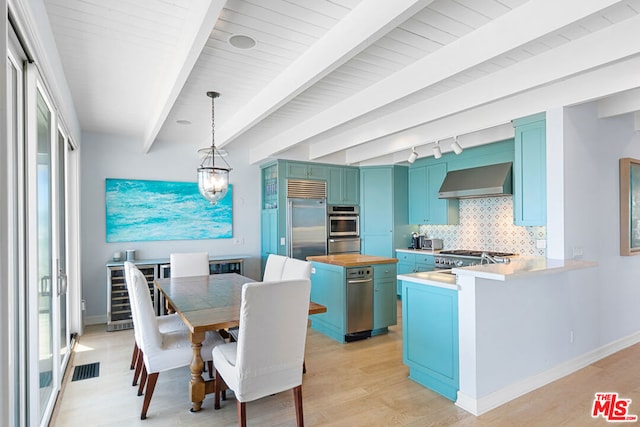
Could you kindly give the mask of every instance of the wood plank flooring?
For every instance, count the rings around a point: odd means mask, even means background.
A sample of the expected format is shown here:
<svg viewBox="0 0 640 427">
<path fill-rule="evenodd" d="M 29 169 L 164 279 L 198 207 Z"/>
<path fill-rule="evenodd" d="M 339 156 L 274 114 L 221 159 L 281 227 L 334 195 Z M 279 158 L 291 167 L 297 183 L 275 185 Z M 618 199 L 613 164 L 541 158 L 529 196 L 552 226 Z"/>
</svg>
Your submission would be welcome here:
<svg viewBox="0 0 640 427">
<path fill-rule="evenodd" d="M 408 368 L 402 364 L 401 343 L 401 322 L 386 335 L 342 345 L 311 329 L 308 333 L 306 356 L 307 371 L 303 379 L 303 393 L 305 424 L 311 426 L 603 426 L 608 424 L 603 418 L 592 419 L 590 414 L 595 392 L 615 391 L 623 398 L 631 398 L 630 413 L 640 415 L 640 344 L 632 346 L 556 382 L 534 391 L 479 417 L 471 415 L 447 400 L 408 379 Z M 72 382 L 70 374 L 66 375 L 62 391 L 50 426 L 237 426 L 235 401 L 232 392 L 220 410 L 214 412 L 212 396 L 206 396 L 201 413 L 189 413 L 190 404 L 187 394 L 189 371 L 187 367 L 160 374 L 146 420 L 139 419 L 142 400 L 131 385 L 132 373 L 128 368 L 133 341 L 133 331 L 105 332 L 105 325 L 89 326 L 78 342 L 69 372 L 76 366 L 100 361 L 100 377 Z M 295 415 L 292 392 L 285 392 L 247 404 L 248 424 L 256 426 L 295 426 Z"/>
</svg>

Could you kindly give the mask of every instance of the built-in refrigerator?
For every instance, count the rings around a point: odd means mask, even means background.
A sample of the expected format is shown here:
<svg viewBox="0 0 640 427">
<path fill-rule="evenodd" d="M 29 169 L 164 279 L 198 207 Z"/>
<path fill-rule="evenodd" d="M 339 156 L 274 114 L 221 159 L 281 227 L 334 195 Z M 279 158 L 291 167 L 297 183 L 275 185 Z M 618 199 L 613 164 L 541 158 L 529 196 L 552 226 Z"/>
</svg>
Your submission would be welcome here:
<svg viewBox="0 0 640 427">
<path fill-rule="evenodd" d="M 327 255 L 327 219 L 326 196 L 326 185 L 325 181 L 301 180 L 288 179 L 287 184 L 287 213 L 286 217 L 287 243 L 287 256 L 299 259 L 305 260 L 307 256 L 322 255 Z"/>
</svg>

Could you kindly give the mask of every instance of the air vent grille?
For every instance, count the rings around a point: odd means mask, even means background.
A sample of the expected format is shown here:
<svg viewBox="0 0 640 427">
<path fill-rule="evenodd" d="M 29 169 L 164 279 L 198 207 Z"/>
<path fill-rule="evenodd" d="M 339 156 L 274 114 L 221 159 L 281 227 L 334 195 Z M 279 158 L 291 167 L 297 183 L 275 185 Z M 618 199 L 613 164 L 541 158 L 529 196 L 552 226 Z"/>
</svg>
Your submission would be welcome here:
<svg viewBox="0 0 640 427">
<path fill-rule="evenodd" d="M 319 198 L 326 199 L 326 181 L 304 180 L 291 180 L 287 180 L 287 198 L 300 198 L 317 199 Z"/>
</svg>

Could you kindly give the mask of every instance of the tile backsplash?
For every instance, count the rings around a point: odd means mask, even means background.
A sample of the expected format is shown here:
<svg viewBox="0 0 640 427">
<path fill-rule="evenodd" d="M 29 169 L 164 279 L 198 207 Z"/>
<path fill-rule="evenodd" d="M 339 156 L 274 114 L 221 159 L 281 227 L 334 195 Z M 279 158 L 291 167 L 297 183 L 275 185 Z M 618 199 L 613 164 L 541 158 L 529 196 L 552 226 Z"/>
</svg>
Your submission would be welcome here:
<svg viewBox="0 0 640 427">
<path fill-rule="evenodd" d="M 497 197 L 466 199 L 460 199 L 459 204 L 460 225 L 419 225 L 419 232 L 430 238 L 442 238 L 445 249 L 470 249 L 508 252 L 512 252 L 522 255 L 529 255 L 546 256 L 546 249 L 536 249 L 536 240 L 546 240 L 546 226 L 525 227 L 513 225 L 513 203 L 511 195 Z"/>
</svg>

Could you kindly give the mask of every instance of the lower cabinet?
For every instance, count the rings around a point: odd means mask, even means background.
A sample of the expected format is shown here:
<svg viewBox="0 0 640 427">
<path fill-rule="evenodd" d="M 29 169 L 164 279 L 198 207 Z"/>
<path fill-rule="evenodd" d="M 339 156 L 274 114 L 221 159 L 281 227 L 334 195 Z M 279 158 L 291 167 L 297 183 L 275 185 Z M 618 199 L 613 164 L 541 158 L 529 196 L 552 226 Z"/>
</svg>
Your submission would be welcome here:
<svg viewBox="0 0 640 427">
<path fill-rule="evenodd" d="M 326 313 L 310 316 L 312 328 L 339 342 L 345 342 L 345 336 L 347 329 L 346 276 L 345 267 L 317 262 L 313 262 L 311 296 L 311 300 L 326 307 Z M 389 326 L 397 324 L 396 287 L 396 264 L 379 264 L 373 265 L 373 327 L 371 336 L 387 333 Z"/>
<path fill-rule="evenodd" d="M 417 272 L 432 271 L 435 267 L 434 255 L 425 253 L 420 253 L 400 251 L 396 251 L 396 257 L 399 261 L 397 265 L 397 274 L 409 274 Z M 397 281 L 396 288 L 397 296 L 401 296 L 402 292 L 401 281 Z"/>
<path fill-rule="evenodd" d="M 373 265 L 374 270 L 373 323 L 373 328 L 372 335 L 388 332 L 388 326 L 397 325 L 396 284 L 396 264 L 386 264 L 384 265 Z"/>
<path fill-rule="evenodd" d="M 457 291 L 421 284 L 406 281 L 402 281 L 402 313 L 403 335 L 403 363 L 409 367 L 409 378 L 455 402 L 459 386 L 459 377 L 458 312 Z"/>
</svg>

